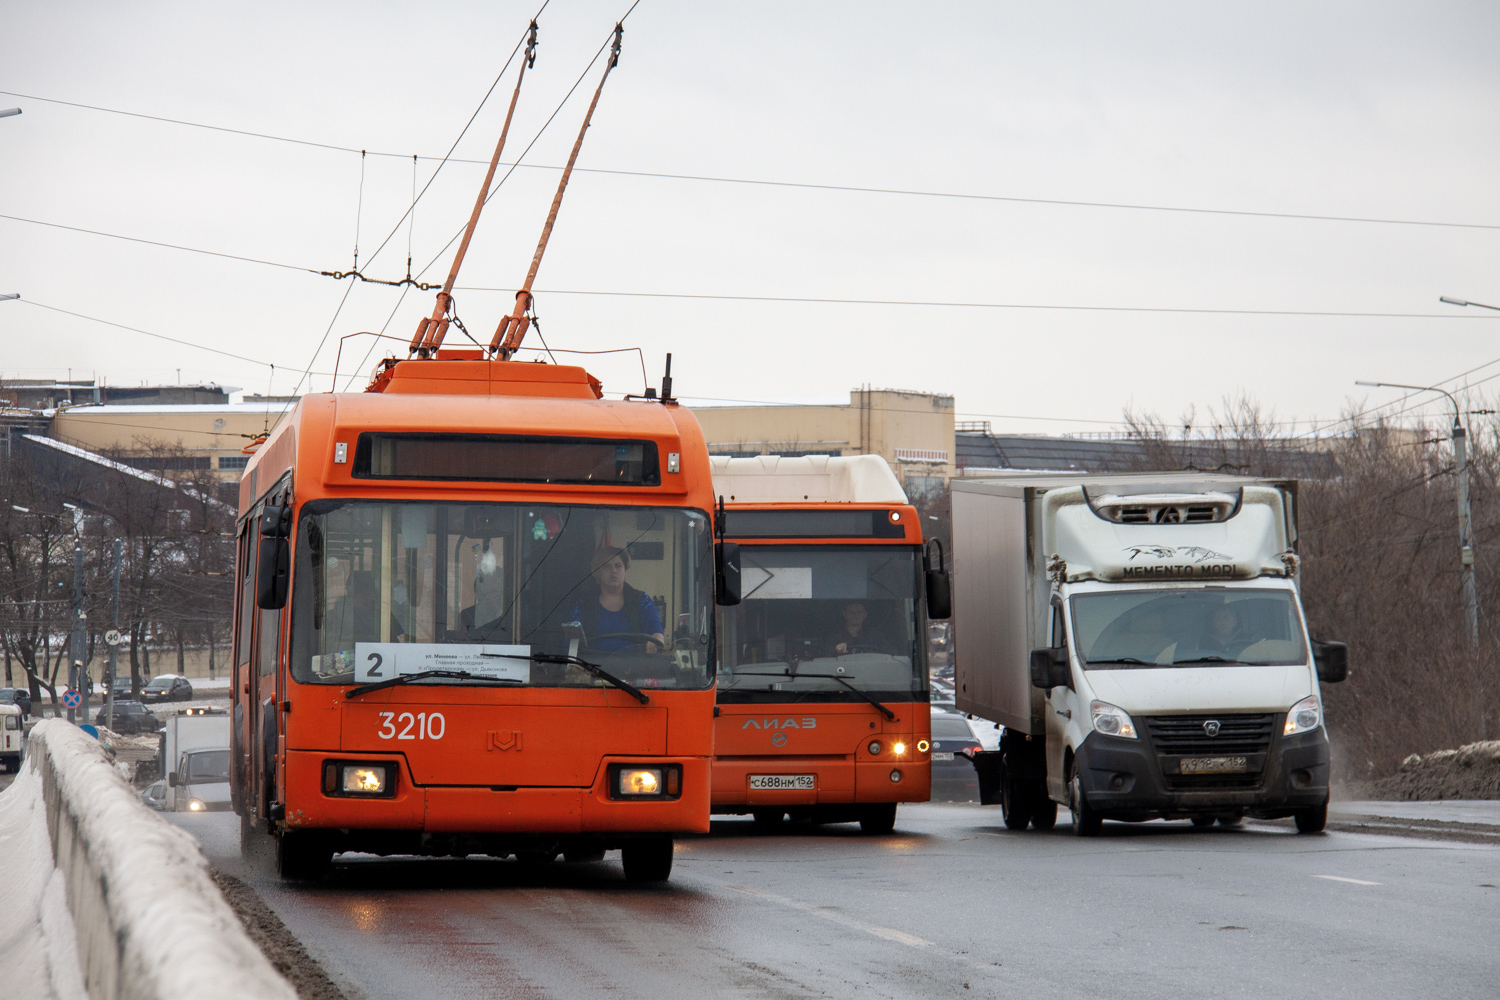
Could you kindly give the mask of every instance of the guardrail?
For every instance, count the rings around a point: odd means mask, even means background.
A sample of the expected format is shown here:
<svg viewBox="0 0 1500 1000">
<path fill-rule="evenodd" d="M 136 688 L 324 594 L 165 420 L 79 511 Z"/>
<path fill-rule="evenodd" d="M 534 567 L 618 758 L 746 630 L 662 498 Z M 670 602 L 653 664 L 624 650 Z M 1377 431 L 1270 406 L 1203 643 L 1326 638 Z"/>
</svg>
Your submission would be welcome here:
<svg viewBox="0 0 1500 1000">
<path fill-rule="evenodd" d="M 92 1000 L 194 1000 L 225 995 L 252 1000 L 295 1000 L 296 993 L 255 946 L 209 876 L 207 862 L 192 837 L 155 815 L 116 774 L 99 744 L 70 723 L 47 719 L 31 730 L 26 766 L 36 769 L 43 782 L 48 828 L 56 866 L 65 879 L 67 902 L 74 921 L 83 978 Z"/>
</svg>

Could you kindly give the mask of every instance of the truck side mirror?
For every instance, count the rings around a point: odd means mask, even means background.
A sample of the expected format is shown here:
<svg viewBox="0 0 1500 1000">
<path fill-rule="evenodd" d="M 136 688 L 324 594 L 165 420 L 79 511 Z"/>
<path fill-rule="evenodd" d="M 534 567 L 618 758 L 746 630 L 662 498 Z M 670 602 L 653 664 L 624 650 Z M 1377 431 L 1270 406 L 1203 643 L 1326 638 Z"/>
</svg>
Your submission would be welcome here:
<svg viewBox="0 0 1500 1000">
<path fill-rule="evenodd" d="M 257 560 L 256 603 L 259 608 L 269 610 L 281 609 L 285 606 L 289 589 L 290 547 L 287 538 L 263 536 L 260 540 Z"/>
<path fill-rule="evenodd" d="M 1032 686 L 1044 690 L 1049 690 L 1054 687 L 1071 685 L 1071 673 L 1065 648 L 1047 648 L 1034 649 L 1030 655 L 1030 669 Z"/>
<path fill-rule="evenodd" d="M 951 617 L 951 583 L 945 567 L 944 553 L 940 540 L 930 539 L 924 552 L 924 557 L 927 615 L 928 619 L 946 619 Z M 935 569 L 930 556 L 935 546 L 937 558 Z"/>
<path fill-rule="evenodd" d="M 1321 683 L 1340 683 L 1348 677 L 1347 645 L 1343 642 L 1331 641 L 1322 641 L 1314 639 L 1312 644 L 1317 675 Z"/>
<path fill-rule="evenodd" d="M 740 548 L 738 543 L 719 541 L 715 545 L 716 583 L 715 591 L 716 603 L 722 606 L 737 606 L 742 600 Z"/>
<path fill-rule="evenodd" d="M 179 783 L 179 775 L 175 772 L 173 772 L 168 775 L 167 782 L 169 787 L 177 787 Z"/>
</svg>

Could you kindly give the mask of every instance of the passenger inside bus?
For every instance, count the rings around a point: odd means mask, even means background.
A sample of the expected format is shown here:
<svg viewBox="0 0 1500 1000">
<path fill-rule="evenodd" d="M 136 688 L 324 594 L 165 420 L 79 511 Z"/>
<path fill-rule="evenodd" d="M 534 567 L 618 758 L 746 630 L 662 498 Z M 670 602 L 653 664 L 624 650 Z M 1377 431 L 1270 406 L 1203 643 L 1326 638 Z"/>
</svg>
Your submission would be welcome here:
<svg viewBox="0 0 1500 1000">
<path fill-rule="evenodd" d="M 629 585 L 626 580 L 631 558 L 628 549 L 607 547 L 598 550 L 591 561 L 592 575 L 596 587 L 582 597 L 573 609 L 574 620 L 583 626 L 585 638 L 591 648 L 610 652 L 642 648 L 650 654 L 665 646 L 664 629 L 659 611 L 649 595 Z M 654 642 L 643 640 L 647 636 L 654 638 Z"/>
</svg>

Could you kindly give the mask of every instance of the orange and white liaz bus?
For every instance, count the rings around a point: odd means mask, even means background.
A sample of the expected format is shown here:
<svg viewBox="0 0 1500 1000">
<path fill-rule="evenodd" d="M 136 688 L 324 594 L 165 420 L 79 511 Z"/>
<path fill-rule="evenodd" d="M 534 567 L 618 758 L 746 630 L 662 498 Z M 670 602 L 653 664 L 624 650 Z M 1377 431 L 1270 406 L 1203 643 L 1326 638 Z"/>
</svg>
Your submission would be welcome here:
<svg viewBox="0 0 1500 1000">
<path fill-rule="evenodd" d="M 720 665 L 713 773 L 713 812 L 752 815 L 761 828 L 774 828 L 788 817 L 814 822 L 859 822 L 866 833 L 890 832 L 898 803 L 928 801 L 930 790 L 930 713 L 926 645 L 926 619 L 949 616 L 947 578 L 936 542 L 933 561 L 926 557 L 919 517 L 889 467 L 880 456 L 716 457 L 712 458 L 715 494 L 722 500 L 724 536 L 738 544 L 743 602 L 719 610 Z"/>
<path fill-rule="evenodd" d="M 477 350 L 385 363 L 367 392 L 305 395 L 253 456 L 241 484 L 234 662 L 232 792 L 246 840 L 274 835 L 280 872 L 288 878 L 315 877 L 337 852 L 458 856 L 479 853 L 539 862 L 592 859 L 619 848 L 627 880 L 660 882 L 670 875 L 674 834 L 709 830 L 715 654 L 715 550 L 709 460 L 698 421 L 670 398 L 605 401 L 599 382 L 579 367 L 491 360 Z"/>
</svg>

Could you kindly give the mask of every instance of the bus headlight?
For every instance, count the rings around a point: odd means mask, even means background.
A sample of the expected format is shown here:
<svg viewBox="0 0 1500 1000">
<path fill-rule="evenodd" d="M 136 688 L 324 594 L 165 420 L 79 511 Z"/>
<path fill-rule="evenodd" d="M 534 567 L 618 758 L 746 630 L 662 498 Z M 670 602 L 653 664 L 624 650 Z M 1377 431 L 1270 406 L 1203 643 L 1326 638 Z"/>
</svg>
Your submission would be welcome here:
<svg viewBox="0 0 1500 1000">
<path fill-rule="evenodd" d="M 895 742 L 892 747 L 893 752 L 897 755 L 904 755 L 907 750 L 907 745 L 903 742 Z"/>
<path fill-rule="evenodd" d="M 371 765 L 345 765 L 342 770 L 342 789 L 345 793 L 378 795 L 385 791 L 387 783 L 387 774 L 385 766 Z"/>
<path fill-rule="evenodd" d="M 1309 731 L 1317 728 L 1321 720 L 1321 708 L 1316 696 L 1310 696 L 1296 703 L 1287 714 L 1284 730 L 1284 735 L 1291 735 Z"/>
</svg>

